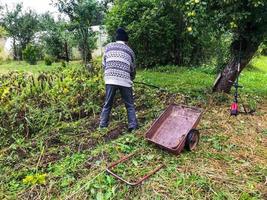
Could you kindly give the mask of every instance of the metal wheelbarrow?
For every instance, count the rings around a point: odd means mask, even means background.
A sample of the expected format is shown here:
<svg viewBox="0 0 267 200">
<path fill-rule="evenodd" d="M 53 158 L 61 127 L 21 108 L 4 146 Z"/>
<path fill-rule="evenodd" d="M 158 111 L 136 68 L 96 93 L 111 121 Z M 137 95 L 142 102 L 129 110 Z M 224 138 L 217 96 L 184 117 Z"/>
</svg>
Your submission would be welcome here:
<svg viewBox="0 0 267 200">
<path fill-rule="evenodd" d="M 180 105 L 171 104 L 153 124 L 146 134 L 146 139 L 151 142 L 166 150 L 175 154 L 180 154 L 184 147 L 188 150 L 191 151 L 195 149 L 199 141 L 199 132 L 196 128 L 200 120 L 202 112 L 200 109 L 186 106 Z"/>
<path fill-rule="evenodd" d="M 196 128 L 200 120 L 202 114 L 202 110 L 192 107 L 181 105 L 171 104 L 160 116 L 152 125 L 145 135 L 146 140 L 156 145 L 162 149 L 166 150 L 177 155 L 181 153 L 184 148 L 190 151 L 194 150 L 196 148 L 200 138 L 199 132 Z M 129 159 L 135 155 L 135 153 L 129 155 L 124 157 L 107 167 L 106 171 L 113 176 L 129 185 L 135 186 L 138 185 L 162 168 L 164 164 L 161 165 L 149 173 L 133 183 L 126 180 L 121 177 L 113 172 L 112 169 L 121 163 L 125 162 Z"/>
</svg>

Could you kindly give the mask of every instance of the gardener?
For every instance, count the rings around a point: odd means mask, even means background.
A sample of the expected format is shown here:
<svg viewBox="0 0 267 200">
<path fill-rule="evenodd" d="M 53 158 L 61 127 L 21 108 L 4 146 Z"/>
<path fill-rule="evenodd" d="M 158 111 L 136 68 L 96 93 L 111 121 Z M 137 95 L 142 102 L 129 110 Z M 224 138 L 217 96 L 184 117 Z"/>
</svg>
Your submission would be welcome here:
<svg viewBox="0 0 267 200">
<path fill-rule="evenodd" d="M 135 55 L 132 49 L 127 45 L 128 39 L 128 35 L 124 29 L 118 28 L 116 32 L 116 42 L 110 43 L 106 46 L 102 64 L 104 69 L 104 78 L 106 86 L 106 94 L 104 106 L 101 114 L 100 121 L 100 128 L 104 128 L 108 126 L 109 120 L 109 116 L 111 111 L 114 97 L 118 89 L 125 104 L 127 110 L 128 120 L 128 129 L 130 132 L 138 128 L 138 125 L 135 110 L 133 95 L 133 91 L 132 87 L 136 72 L 135 67 Z"/>
</svg>

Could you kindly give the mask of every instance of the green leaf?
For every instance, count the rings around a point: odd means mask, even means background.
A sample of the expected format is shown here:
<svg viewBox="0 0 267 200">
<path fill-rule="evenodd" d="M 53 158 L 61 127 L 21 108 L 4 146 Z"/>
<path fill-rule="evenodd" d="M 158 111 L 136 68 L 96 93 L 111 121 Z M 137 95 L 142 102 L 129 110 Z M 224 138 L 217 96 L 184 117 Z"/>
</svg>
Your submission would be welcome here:
<svg viewBox="0 0 267 200">
<path fill-rule="evenodd" d="M 99 200 L 103 200 L 104 198 L 103 193 L 100 191 L 99 191 L 96 196 L 96 199 Z"/>
</svg>

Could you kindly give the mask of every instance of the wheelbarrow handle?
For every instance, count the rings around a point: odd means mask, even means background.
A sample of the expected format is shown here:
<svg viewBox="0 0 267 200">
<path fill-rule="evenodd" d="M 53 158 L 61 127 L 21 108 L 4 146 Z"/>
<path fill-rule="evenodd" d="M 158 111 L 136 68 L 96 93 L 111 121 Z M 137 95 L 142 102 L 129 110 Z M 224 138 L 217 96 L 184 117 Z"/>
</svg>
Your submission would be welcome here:
<svg viewBox="0 0 267 200">
<path fill-rule="evenodd" d="M 142 178 L 135 182 L 130 182 L 124 179 L 120 176 L 116 174 L 112 171 L 112 167 L 113 168 L 119 164 L 124 162 L 136 154 L 136 153 L 137 152 L 133 153 L 127 156 L 123 157 L 119 160 L 113 163 L 109 166 L 107 167 L 106 172 L 110 174 L 116 178 L 127 184 L 131 186 L 136 186 L 143 182 L 143 181 L 147 179 L 158 171 L 166 165 L 162 164 L 158 167 L 150 172 L 146 175 L 145 174 Z"/>
<path fill-rule="evenodd" d="M 109 167 L 108 165 L 108 169 L 112 169 L 113 168 L 120 163 L 122 163 L 130 158 L 136 154 L 136 152 L 132 153 L 128 155 L 123 157 L 117 161 L 112 163 Z"/>
</svg>

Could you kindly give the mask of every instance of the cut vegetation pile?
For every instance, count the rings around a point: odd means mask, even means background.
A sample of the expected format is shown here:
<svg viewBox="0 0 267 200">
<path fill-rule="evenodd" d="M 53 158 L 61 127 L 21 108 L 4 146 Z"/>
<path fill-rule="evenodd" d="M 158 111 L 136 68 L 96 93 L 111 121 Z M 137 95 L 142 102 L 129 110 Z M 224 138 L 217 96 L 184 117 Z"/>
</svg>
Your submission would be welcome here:
<svg viewBox="0 0 267 200">
<path fill-rule="evenodd" d="M 126 133 L 126 112 L 120 99 L 116 101 L 112 114 L 111 126 L 106 130 L 98 130 L 98 119 L 104 97 L 104 85 L 101 74 L 97 70 L 90 72 L 84 67 L 77 66 L 64 68 L 60 67 L 54 70 L 36 75 L 13 72 L 1 76 L 0 99 L 0 146 L 0 199 L 86 199 L 239 199 L 267 199 L 266 183 L 267 169 L 267 103 L 264 88 L 259 88 L 260 92 L 252 90 L 242 97 L 249 109 L 256 109 L 253 115 L 241 115 L 236 118 L 229 116 L 229 105 L 233 97 L 219 94 L 211 95 L 208 89 L 214 77 L 213 71 L 201 69 L 186 69 L 176 70 L 170 66 L 172 72 L 160 72 L 162 68 L 139 72 L 138 80 L 158 85 L 169 90 L 162 91 L 138 84 L 135 87 L 136 106 L 141 129 L 131 134 Z M 179 103 L 201 107 L 204 111 L 203 117 L 198 127 L 201 133 L 201 138 L 199 146 L 195 152 L 185 152 L 177 157 L 148 144 L 144 139 L 144 133 L 169 103 Z M 130 161 L 118 166 L 115 170 L 128 180 L 136 180 L 148 171 L 157 167 L 161 162 L 167 166 L 139 187 L 130 187 L 116 180 L 105 173 L 105 167 L 122 156 L 140 150 L 144 150 Z M 251 69 L 248 73 L 258 73 L 260 77 L 265 75 Z M 193 75 L 199 79 L 194 85 Z M 203 77 L 207 77 L 202 82 L 202 88 L 199 83 Z M 185 83 L 180 86 L 180 82 Z"/>
</svg>

